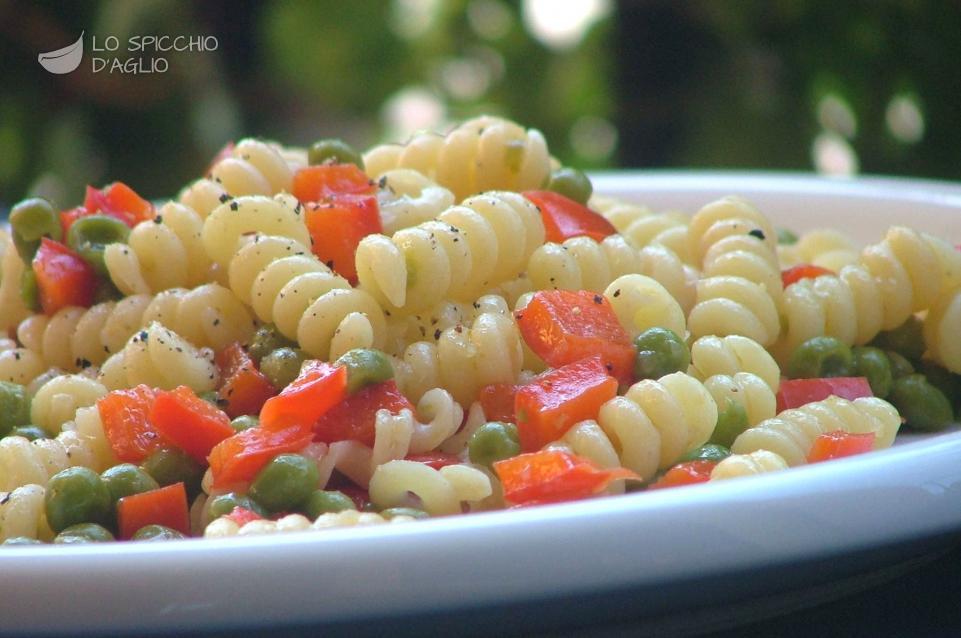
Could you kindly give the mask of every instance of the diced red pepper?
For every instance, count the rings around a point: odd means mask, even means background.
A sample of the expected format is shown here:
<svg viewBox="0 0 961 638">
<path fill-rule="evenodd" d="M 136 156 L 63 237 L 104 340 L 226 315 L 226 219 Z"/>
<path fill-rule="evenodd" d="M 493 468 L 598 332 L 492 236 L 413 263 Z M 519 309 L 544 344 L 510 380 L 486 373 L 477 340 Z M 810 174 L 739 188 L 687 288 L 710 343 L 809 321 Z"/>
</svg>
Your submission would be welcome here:
<svg viewBox="0 0 961 638">
<path fill-rule="evenodd" d="M 624 468 L 600 469 L 588 460 L 561 450 L 542 450 L 519 455 L 493 463 L 493 468 L 502 483 L 505 500 L 515 505 L 533 505 L 583 499 L 603 491 L 615 479 L 639 479 L 635 473 Z"/>
<path fill-rule="evenodd" d="M 606 218 L 580 203 L 552 191 L 525 191 L 523 196 L 537 206 L 541 213 L 547 241 L 559 243 L 571 238 L 585 236 L 599 242 L 608 236 L 617 233 L 616 229 Z"/>
<path fill-rule="evenodd" d="M 181 482 L 175 484 L 121 498 L 117 503 L 118 526 L 121 539 L 129 539 L 139 530 L 148 525 L 162 525 L 178 531 L 186 535 L 190 535 L 189 517 L 185 485 Z"/>
<path fill-rule="evenodd" d="M 323 262 L 355 286 L 357 282 L 357 273 L 355 263 L 355 255 L 359 242 L 368 235 L 383 232 L 376 196 L 370 195 L 334 194 L 317 203 L 306 204 L 305 222 L 312 238 L 311 246 L 312 252 Z"/>
<path fill-rule="evenodd" d="M 200 398 L 187 386 L 180 386 L 174 390 L 158 392 L 148 418 L 156 429 L 168 440 L 199 462 L 204 464 L 211 450 L 219 443 L 235 433 L 226 414 L 211 403 Z"/>
<path fill-rule="evenodd" d="M 260 426 L 268 430 L 278 431 L 293 427 L 308 434 L 318 419 L 347 396 L 347 376 L 345 367 L 332 365 L 318 360 L 308 360 L 303 365 L 297 378 L 277 395 L 267 400 L 264 404 L 260 414 Z"/>
<path fill-rule="evenodd" d="M 88 185 L 84 205 L 88 214 L 93 214 L 99 212 L 119 219 L 131 227 L 140 222 L 154 219 L 154 208 L 152 204 L 138 195 L 134 190 L 122 182 L 115 182 L 99 190 Z"/>
<path fill-rule="evenodd" d="M 445 466 L 458 464 L 462 461 L 455 455 L 436 451 L 422 454 L 412 454 L 405 457 L 405 460 L 422 463 L 434 469 L 438 470 Z"/>
<path fill-rule="evenodd" d="M 875 432 L 859 433 L 851 433 L 839 430 L 821 434 L 816 438 L 808 455 L 807 462 L 814 463 L 844 457 L 871 451 L 874 446 Z"/>
<path fill-rule="evenodd" d="M 327 443 L 345 440 L 358 441 L 369 446 L 373 446 L 375 435 L 376 414 L 380 409 L 385 409 L 392 413 L 396 413 L 403 409 L 416 410 L 410 402 L 398 389 L 393 379 L 388 381 L 368 386 L 353 394 L 348 396 L 318 419 L 314 425 L 314 440 Z"/>
<path fill-rule="evenodd" d="M 302 202 L 319 202 L 332 195 L 350 194 L 359 195 L 369 195 L 375 193 L 376 185 L 365 173 L 353 164 L 322 164 L 302 168 L 294 174 L 292 189 L 292 194 Z"/>
<path fill-rule="evenodd" d="M 139 463 L 156 451 L 170 444 L 152 424 L 149 418 L 156 396 L 157 391 L 145 385 L 139 385 L 131 389 L 117 390 L 109 393 L 97 401 L 97 406 L 106 436 L 116 457 L 123 462 Z"/>
<path fill-rule="evenodd" d="M 525 341 L 532 351 L 554 368 L 594 355 L 599 355 L 604 363 L 609 365 L 609 373 L 623 383 L 630 383 L 636 350 L 608 300 L 603 295 L 587 291 L 543 290 L 536 293 L 525 308 L 515 313 L 519 329 Z"/>
<path fill-rule="evenodd" d="M 231 512 L 224 517 L 231 520 L 241 527 L 247 523 L 262 519 L 262 517 L 255 512 L 239 506 L 235 506 Z"/>
<path fill-rule="evenodd" d="M 59 215 L 63 236 L 65 238 L 72 224 L 79 219 L 93 214 L 88 211 L 83 206 L 79 206 L 67 210 L 61 211 Z"/>
<path fill-rule="evenodd" d="M 264 374 L 259 371 L 254 361 L 239 343 L 234 342 L 217 354 L 216 359 L 223 381 L 218 393 L 224 403 L 224 410 L 231 419 L 243 415 L 255 415 L 259 414 L 265 402 L 278 393 Z"/>
<path fill-rule="evenodd" d="M 848 400 L 853 400 L 857 398 L 874 396 L 869 383 L 865 377 L 830 377 L 828 378 L 783 380 L 780 384 L 777 396 L 777 408 L 778 412 L 788 409 L 800 407 L 809 403 L 823 400 L 833 395 Z"/>
<path fill-rule="evenodd" d="M 479 400 L 484 412 L 485 417 L 488 421 L 515 422 L 514 410 L 516 393 L 520 386 L 504 383 L 495 383 L 484 387 L 480 393 Z"/>
<path fill-rule="evenodd" d="M 44 313 L 50 315 L 67 306 L 89 307 L 93 302 L 98 282 L 96 273 L 92 266 L 65 245 L 44 237 L 32 263 L 32 268 L 36 276 L 41 307 Z"/>
<path fill-rule="evenodd" d="M 701 459 L 680 463 L 673 466 L 647 489 L 658 489 L 696 484 L 709 481 L 712 469 L 717 465 L 717 461 L 705 460 Z"/>
<path fill-rule="evenodd" d="M 311 432 L 296 427 L 278 431 L 270 431 L 260 427 L 254 427 L 240 432 L 224 440 L 214 447 L 208 458 L 215 488 L 230 487 L 251 482 L 259 471 L 277 455 L 290 452 L 299 452 L 311 442 Z"/>
<path fill-rule="evenodd" d="M 524 451 L 533 451 L 560 438 L 571 426 L 583 420 L 596 418 L 602 404 L 617 395 L 618 381 L 607 374 L 607 370 L 598 355 L 544 373 L 518 389 L 515 400 L 515 412 L 521 446 Z"/>
<path fill-rule="evenodd" d="M 832 270 L 811 264 L 801 264 L 785 270 L 781 274 L 783 287 L 786 288 L 796 282 L 808 278 L 815 278 L 826 275 L 832 275 L 836 274 Z"/>
</svg>

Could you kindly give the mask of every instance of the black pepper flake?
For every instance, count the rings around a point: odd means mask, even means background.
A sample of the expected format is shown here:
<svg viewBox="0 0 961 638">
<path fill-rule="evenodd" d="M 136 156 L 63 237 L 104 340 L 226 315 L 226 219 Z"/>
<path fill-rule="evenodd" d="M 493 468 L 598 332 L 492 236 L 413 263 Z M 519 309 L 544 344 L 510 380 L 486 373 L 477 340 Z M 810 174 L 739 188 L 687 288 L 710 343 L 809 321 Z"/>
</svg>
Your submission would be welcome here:
<svg viewBox="0 0 961 638">
<path fill-rule="evenodd" d="M 230 195 L 226 194 L 228 193 L 224 193 L 219 196 L 219 200 L 221 203 L 225 203 L 231 199 Z M 217 181 L 219 182 L 219 178 Z"/>
<path fill-rule="evenodd" d="M 391 314 L 389 310 L 385 309 L 384 312 L 385 316 L 391 316 Z"/>
<path fill-rule="evenodd" d="M 594 295 L 593 298 L 593 302 L 596 304 L 601 305 L 603 302 L 603 297 L 600 295 Z"/>
<path fill-rule="evenodd" d="M 609 362 L 607 362 L 606 364 L 605 362 L 605 367 L 609 372 L 613 371 L 613 364 Z"/>
<path fill-rule="evenodd" d="M 473 305 L 474 309 L 480 309 L 480 305 L 479 303 L 475 301 L 472 305 Z"/>
<path fill-rule="evenodd" d="M 326 266 L 330 269 L 333 270 L 334 268 L 334 260 L 329 260 L 326 262 Z"/>
<path fill-rule="evenodd" d="M 230 203 L 230 209 L 233 211 L 237 211 L 239 208 L 239 204 L 235 201 Z"/>
<path fill-rule="evenodd" d="M 163 222 L 163 216 L 161 215 L 156 215 L 153 221 L 157 224 L 162 224 Z"/>
<path fill-rule="evenodd" d="M 613 294 L 612 296 L 615 298 L 619 297 L 621 293 L 621 291 L 620 289 L 616 289 Z"/>
<path fill-rule="evenodd" d="M 760 229 L 752 229 L 748 234 L 757 238 L 763 241 L 764 240 L 766 239 L 764 232 Z"/>
<path fill-rule="evenodd" d="M 434 333 L 434 338 L 435 340 L 439 340 L 440 336 L 441 336 L 442 332 L 440 329 L 436 329 Z"/>
<path fill-rule="evenodd" d="M 19 361 L 21 357 L 21 354 L 18 352 L 14 352 L 14 354 L 15 360 Z"/>
<path fill-rule="evenodd" d="M 419 329 L 420 332 L 422 337 L 425 337 L 426 335 L 426 329 L 424 326 L 420 326 Z"/>
<path fill-rule="evenodd" d="M 387 179 L 386 175 L 381 177 L 378 181 L 378 186 L 380 189 L 384 189 L 387 185 Z"/>
<path fill-rule="evenodd" d="M 456 326 L 455 327 L 455 331 L 459 334 L 463 332 L 463 326 L 459 324 Z"/>
<path fill-rule="evenodd" d="M 10 493 L 5 493 L 3 497 L 1 498 L 0 499 L 0 506 L 4 505 L 9 502 L 12 497 L 12 492 L 8 492 Z"/>
<path fill-rule="evenodd" d="M 219 326 L 220 323 L 220 319 L 219 318 L 215 318 L 213 322 L 214 327 L 215 326 Z"/>
<path fill-rule="evenodd" d="M 148 333 L 146 330 L 142 330 L 139 334 L 138 336 L 142 341 L 146 342 L 148 338 Z"/>
</svg>

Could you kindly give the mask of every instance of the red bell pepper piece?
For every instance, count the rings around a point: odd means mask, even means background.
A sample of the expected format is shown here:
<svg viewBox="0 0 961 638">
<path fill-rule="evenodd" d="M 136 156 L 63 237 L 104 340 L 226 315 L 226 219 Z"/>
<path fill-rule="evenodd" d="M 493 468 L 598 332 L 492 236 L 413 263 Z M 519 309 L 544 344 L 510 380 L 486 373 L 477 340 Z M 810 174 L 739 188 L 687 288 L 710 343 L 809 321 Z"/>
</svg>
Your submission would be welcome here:
<svg viewBox="0 0 961 638">
<path fill-rule="evenodd" d="M 667 471 L 654 483 L 650 485 L 647 489 L 658 489 L 696 484 L 709 481 L 712 469 L 717 465 L 716 461 L 700 459 L 676 464 Z"/>
<path fill-rule="evenodd" d="M 121 498 L 117 503 L 118 526 L 121 539 L 129 539 L 139 530 L 148 525 L 162 525 L 178 531 L 187 536 L 190 532 L 187 497 L 184 485 L 182 482 Z"/>
<path fill-rule="evenodd" d="M 586 236 L 599 242 L 608 236 L 617 232 L 614 226 L 604 217 L 584 205 L 552 191 L 526 191 L 522 195 L 539 208 L 545 229 L 546 241 L 560 243 L 573 237 Z"/>
<path fill-rule="evenodd" d="M 635 473 L 624 468 L 600 469 L 588 460 L 561 450 L 542 450 L 519 455 L 493 463 L 493 468 L 503 485 L 504 497 L 511 504 L 524 506 L 584 499 L 602 491 L 613 481 L 619 479 L 639 479 Z"/>
<path fill-rule="evenodd" d="M 311 442 L 311 431 L 295 427 L 273 432 L 257 426 L 240 432 L 222 441 L 212 449 L 208 458 L 215 488 L 230 487 L 252 481 L 259 471 L 277 455 L 290 452 L 299 452 Z"/>
<path fill-rule="evenodd" d="M 247 523 L 257 520 L 262 520 L 262 517 L 255 512 L 239 506 L 235 506 L 231 512 L 223 517 L 231 520 L 241 527 Z"/>
<path fill-rule="evenodd" d="M 299 376 L 278 395 L 266 400 L 260 414 L 260 424 L 264 429 L 276 431 L 294 427 L 301 431 L 308 433 L 321 416 L 344 399 L 347 395 L 347 379 L 346 368 L 315 360 L 308 360 L 303 364 Z"/>
<path fill-rule="evenodd" d="M 59 217 L 62 230 L 62 236 L 67 238 L 67 233 L 74 222 L 81 218 L 91 215 L 83 205 L 59 212 Z"/>
<path fill-rule="evenodd" d="M 314 440 L 327 443 L 345 440 L 359 441 L 369 446 L 373 446 L 375 435 L 376 414 L 380 409 L 385 409 L 392 413 L 396 413 L 403 409 L 416 410 L 410 402 L 398 389 L 393 379 L 384 382 L 368 386 L 349 396 L 333 407 L 318 419 L 314 425 Z"/>
<path fill-rule="evenodd" d="M 781 274 L 783 287 L 786 288 L 796 282 L 808 278 L 816 278 L 825 275 L 832 275 L 836 274 L 832 270 L 811 264 L 801 264 L 785 270 Z"/>
<path fill-rule="evenodd" d="M 322 202 L 306 204 L 305 221 L 311 236 L 311 249 L 316 256 L 353 285 L 357 284 L 357 273 L 355 263 L 355 255 L 359 242 L 368 235 L 383 232 L 376 196 L 369 195 L 335 194 L 329 196 Z"/>
<path fill-rule="evenodd" d="M 322 164 L 302 168 L 295 173 L 293 178 L 292 193 L 300 202 L 319 202 L 332 195 L 348 194 L 361 195 L 370 195 L 375 192 L 376 186 L 365 173 L 353 164 Z"/>
<path fill-rule="evenodd" d="M 41 306 L 45 314 L 52 314 L 67 306 L 89 307 L 93 302 L 98 282 L 96 273 L 92 266 L 63 244 L 44 237 L 32 263 L 32 268 L 36 276 Z"/>
<path fill-rule="evenodd" d="M 599 356 L 594 356 L 548 371 L 518 389 L 515 400 L 515 412 L 521 446 L 524 451 L 533 451 L 560 438 L 572 426 L 581 420 L 596 418 L 602 404 L 617 395 L 618 381 L 607 374 L 607 370 Z"/>
<path fill-rule="evenodd" d="M 504 383 L 495 383 L 484 387 L 480 393 L 479 398 L 485 417 L 488 421 L 515 422 L 514 410 L 516 393 L 520 386 Z"/>
<path fill-rule="evenodd" d="M 187 386 L 180 386 L 174 390 L 158 392 L 148 418 L 156 429 L 168 440 L 199 462 L 203 464 L 211 450 L 220 442 L 235 434 L 227 415 L 209 402 L 200 398 Z"/>
<path fill-rule="evenodd" d="M 97 406 L 106 436 L 116 457 L 123 462 L 139 463 L 159 449 L 170 444 L 151 423 L 149 418 L 156 396 L 156 391 L 145 385 L 139 385 L 131 389 L 112 391 L 97 401 Z"/>
<path fill-rule="evenodd" d="M 630 383 L 636 351 L 610 303 L 603 295 L 586 291 L 545 290 L 536 292 L 525 308 L 514 313 L 523 338 L 532 351 L 553 367 L 565 365 L 593 355 L 599 355 L 611 374 L 621 382 Z"/>
<path fill-rule="evenodd" d="M 872 451 L 874 446 L 875 432 L 859 433 L 851 433 L 840 430 L 821 434 L 816 438 L 808 455 L 807 462 L 814 463 Z"/>
<path fill-rule="evenodd" d="M 405 457 L 405 460 L 422 463 L 434 469 L 438 470 L 445 466 L 458 464 L 462 461 L 455 455 L 436 451 L 422 454 L 412 454 Z"/>
<path fill-rule="evenodd" d="M 99 190 L 88 186 L 84 203 L 84 207 L 88 214 L 102 213 L 119 219 L 131 227 L 140 222 L 149 220 L 154 217 L 154 208 L 152 204 L 138 195 L 135 191 L 122 182 L 115 182 Z"/>
<path fill-rule="evenodd" d="M 234 342 L 217 354 L 216 359 L 223 381 L 218 393 L 224 404 L 224 410 L 231 419 L 243 415 L 258 415 L 265 402 L 278 393 L 264 374 L 259 371 L 254 361 L 239 343 Z"/>
<path fill-rule="evenodd" d="M 874 396 L 869 383 L 865 377 L 831 377 L 827 378 L 785 380 L 781 382 L 777 395 L 777 411 L 800 407 L 809 403 L 823 400 L 833 395 L 848 400 L 853 400 L 857 398 Z"/>
</svg>

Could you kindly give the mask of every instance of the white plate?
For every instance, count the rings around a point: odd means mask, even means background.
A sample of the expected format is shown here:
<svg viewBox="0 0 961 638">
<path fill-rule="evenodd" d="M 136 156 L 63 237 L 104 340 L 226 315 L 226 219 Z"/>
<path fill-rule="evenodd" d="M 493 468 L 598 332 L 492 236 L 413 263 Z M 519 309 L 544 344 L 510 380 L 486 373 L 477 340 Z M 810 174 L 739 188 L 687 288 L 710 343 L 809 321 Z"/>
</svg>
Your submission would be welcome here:
<svg viewBox="0 0 961 638">
<path fill-rule="evenodd" d="M 433 520 L 411 525 L 212 541 L 11 548 L 0 551 L 0 633 L 177 631 L 288 624 L 316 624 L 494 606 L 645 587 L 650 591 L 687 580 L 737 578 L 738 591 L 756 596 L 771 586 L 771 577 L 746 582 L 743 576 L 772 566 L 818 562 L 823 576 L 844 563 L 832 559 L 961 530 L 961 431 L 899 445 L 886 451 L 752 479 L 529 509 Z M 746 196 L 778 223 L 801 229 L 822 225 L 840 227 L 864 241 L 877 240 L 888 223 L 906 223 L 961 241 L 961 186 L 909 180 L 824 180 L 811 177 L 757 174 L 621 173 L 596 176 L 597 191 L 627 196 L 657 208 L 695 209 L 713 198 L 734 192 Z M 632 601 L 636 613 L 660 614 L 663 601 L 655 597 Z M 688 586 L 680 598 L 675 604 L 693 604 L 699 591 Z"/>
</svg>

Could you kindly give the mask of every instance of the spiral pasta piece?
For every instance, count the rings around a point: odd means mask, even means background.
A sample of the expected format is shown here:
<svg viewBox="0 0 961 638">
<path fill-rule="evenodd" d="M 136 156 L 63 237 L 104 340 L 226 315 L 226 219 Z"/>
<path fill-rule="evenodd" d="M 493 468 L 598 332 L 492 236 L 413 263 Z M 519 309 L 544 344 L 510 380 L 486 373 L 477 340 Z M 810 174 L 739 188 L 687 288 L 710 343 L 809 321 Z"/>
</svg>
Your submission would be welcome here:
<svg viewBox="0 0 961 638">
<path fill-rule="evenodd" d="M 144 325 L 144 314 L 151 301 L 149 295 L 133 295 L 116 302 L 111 301 L 97 304 L 89 308 L 71 306 L 64 308 L 49 316 L 40 314 L 30 316 L 18 326 L 17 335 L 20 343 L 47 365 L 67 370 L 78 370 L 101 364 L 109 355 L 120 350 L 131 336 Z"/>
<path fill-rule="evenodd" d="M 400 168 L 387 171 L 380 176 L 378 182 L 378 204 L 382 226 L 385 234 L 389 236 L 401 229 L 415 226 L 433 219 L 455 203 L 453 194 L 447 189 L 437 184 L 416 170 Z"/>
<path fill-rule="evenodd" d="M 611 282 L 603 292 L 619 319 L 621 323 L 632 339 L 649 328 L 656 327 L 663 327 L 674 331 L 679 337 L 684 338 L 686 331 L 684 313 L 677 302 L 664 287 L 652 278 L 637 274 L 627 274 L 619 277 Z"/>
<path fill-rule="evenodd" d="M 369 493 L 372 502 L 381 509 L 409 505 L 411 493 L 418 498 L 423 509 L 433 516 L 462 513 L 462 504 L 475 504 L 493 494 L 489 476 L 480 470 L 466 465 L 448 465 L 437 470 L 423 463 L 395 459 L 377 467 L 370 481 Z"/>
<path fill-rule="evenodd" d="M 121 351 L 111 356 L 101 367 L 98 379 L 109 390 L 129 388 L 142 384 L 161 389 L 173 389 L 180 385 L 188 386 L 198 394 L 215 389 L 219 378 L 218 370 L 213 360 L 213 352 L 200 350 L 175 332 L 157 322 L 152 322 L 144 329 L 135 334 Z"/>
<path fill-rule="evenodd" d="M 546 142 L 542 134 L 534 129 L 525 130 L 514 122 L 496 117 L 482 116 L 464 122 L 445 136 L 429 133 L 415 135 L 404 145 L 388 144 L 377 146 L 365 153 L 363 157 L 367 172 L 375 179 L 392 169 L 401 168 L 415 169 L 453 192 L 457 201 L 476 193 L 492 190 L 522 191 L 542 187 L 550 175 L 551 163 Z"/>
<path fill-rule="evenodd" d="M 820 228 L 803 233 L 794 245 L 778 245 L 778 255 L 781 265 L 786 268 L 801 264 L 812 264 L 837 272 L 845 266 L 854 264 L 858 262 L 860 251 L 853 241 L 843 233 L 834 229 Z"/>
<path fill-rule="evenodd" d="M 208 524 L 204 531 L 204 538 L 225 538 L 239 536 L 263 535 L 290 532 L 317 531 L 334 528 L 349 527 L 359 527 L 388 524 L 400 524 L 416 521 L 413 517 L 402 515 L 392 517 L 388 519 L 376 513 L 345 510 L 340 512 L 322 514 L 313 522 L 299 514 L 290 514 L 275 521 L 266 519 L 251 521 L 241 526 L 229 518 L 221 517 Z"/>
<path fill-rule="evenodd" d="M 461 405 L 469 405 L 484 386 L 494 383 L 515 383 L 520 374 L 523 360 L 522 340 L 516 324 L 511 317 L 495 312 L 481 312 L 470 326 L 459 325 L 435 333 L 433 340 L 418 341 L 407 346 L 402 355 L 393 359 L 396 380 L 401 391 L 412 400 L 418 399 L 430 388 L 440 387 L 448 390 Z"/>
<path fill-rule="evenodd" d="M 237 143 L 229 155 L 216 163 L 211 169 L 209 176 L 195 182 L 180 192 L 179 201 L 194 210 L 202 217 L 207 217 L 213 210 L 231 198 L 249 195 L 262 195 L 271 196 L 278 193 L 291 191 L 294 170 L 306 164 L 306 156 L 285 150 L 274 144 L 254 139 L 244 139 Z"/>
<path fill-rule="evenodd" d="M 209 280 L 211 263 L 205 251 L 201 236 L 204 221 L 199 214 L 185 205 L 169 201 L 157 213 L 153 220 L 141 222 L 133 228 L 126 242 L 109 244 L 104 251 L 104 261 L 111 279 L 118 289 L 126 295 L 149 294 L 170 288 L 197 286 Z"/>
<path fill-rule="evenodd" d="M 767 383 L 759 377 L 749 372 L 739 372 L 733 375 L 716 374 L 706 379 L 704 385 L 710 393 L 719 409 L 723 410 L 730 402 L 740 406 L 744 409 L 749 425 L 753 426 L 776 415 L 776 396 Z"/>
<path fill-rule="evenodd" d="M 145 307 L 141 320 L 141 327 L 157 321 L 174 331 L 195 346 L 208 347 L 218 352 L 234 342 L 246 343 L 255 331 L 256 323 L 244 304 L 231 289 L 217 284 L 207 284 L 191 289 L 170 289 L 157 294 Z"/>
<path fill-rule="evenodd" d="M 26 385 L 45 371 L 45 363 L 40 355 L 26 348 L 19 347 L 14 339 L 5 338 L 0 340 L 0 381 L 9 382 Z"/>
<path fill-rule="evenodd" d="M 810 403 L 799 408 L 786 410 L 775 417 L 764 421 L 739 435 L 732 446 L 732 451 L 738 454 L 745 454 L 763 449 L 779 454 L 791 467 L 804 464 L 816 437 L 821 434 L 839 430 L 852 433 L 875 433 L 874 450 L 890 447 L 902 421 L 896 409 L 884 400 L 872 397 L 850 401 L 833 396 L 822 401 Z"/>
<path fill-rule="evenodd" d="M 7 539 L 21 537 L 35 539 L 45 536 L 47 540 L 53 535 L 46 523 L 45 510 L 45 491 L 42 486 L 35 484 L 27 484 L 8 492 L 0 492 L 0 544 Z"/>
<path fill-rule="evenodd" d="M 11 237 L 4 229 L 0 228 L 0 331 L 5 332 L 16 325 L 31 313 L 21 297 L 21 277 L 26 267 L 14 245 Z"/>
<path fill-rule="evenodd" d="M 63 425 L 63 430 L 53 439 L 38 439 L 31 441 L 21 436 L 8 436 L 0 440 L 0 491 L 11 491 L 21 486 L 30 484 L 45 485 L 51 476 L 64 469 L 74 466 L 84 466 L 99 472 L 115 464 L 116 460 L 105 435 L 97 407 L 87 407 L 78 409 L 74 420 Z"/>
<path fill-rule="evenodd" d="M 730 335 L 723 337 L 709 335 L 697 339 L 690 347 L 691 365 L 688 372 L 697 378 L 703 380 L 718 374 L 733 376 L 741 372 L 748 372 L 760 377 L 776 394 L 780 381 L 780 369 L 774 358 L 758 343 L 748 338 L 737 335 Z"/>
<path fill-rule="evenodd" d="M 690 256 L 689 243 L 687 229 L 689 221 L 686 215 L 676 212 L 655 213 L 647 207 L 630 203 L 621 199 L 594 194 L 589 201 L 589 207 L 603 216 L 626 238 L 638 249 L 653 245 L 660 244 L 670 249 L 686 264 L 695 265 Z"/>
<path fill-rule="evenodd" d="M 789 469 L 788 463 L 779 455 L 774 452 L 761 449 L 745 454 L 733 454 L 721 460 L 712 470 L 710 476 L 710 481 L 740 478 Z"/>
<path fill-rule="evenodd" d="M 687 323 L 693 338 L 709 335 L 723 336 L 736 335 L 745 336 L 765 346 L 773 344 L 780 334 L 781 326 L 778 310 L 772 297 L 763 286 L 742 277 L 732 276 L 717 276 L 702 279 L 697 282 L 696 302 L 688 316 Z"/>
<path fill-rule="evenodd" d="M 202 231 L 202 241 L 209 257 L 222 268 L 226 268 L 240 245 L 242 237 L 256 233 L 290 238 L 305 246 L 309 246 L 311 241 L 303 216 L 303 206 L 290 195 L 283 194 L 272 197 L 257 195 L 237 197 L 217 206 L 205 220 Z"/>
<path fill-rule="evenodd" d="M 428 308 L 445 299 L 472 299 L 499 283 L 513 279 L 523 272 L 531 253 L 544 241 L 544 227 L 536 207 L 516 192 L 488 192 L 464 200 L 461 204 L 447 209 L 434 220 L 396 232 L 392 237 L 368 234 L 358 246 L 355 259 L 360 285 L 393 313 L 404 312 L 411 313 Z"/>
<path fill-rule="evenodd" d="M 35 394 L 31 402 L 31 422 L 50 433 L 58 433 L 63 424 L 73 419 L 78 409 L 94 405 L 96 401 L 107 393 L 107 389 L 97 381 L 81 375 L 62 375 L 54 378 L 43 385 Z"/>
<path fill-rule="evenodd" d="M 710 203 L 703 207 L 691 218 L 688 230 L 689 249 L 696 264 L 703 264 L 707 254 L 714 245 L 728 237 L 750 235 L 763 242 L 768 252 L 776 257 L 777 245 L 776 231 L 768 219 L 744 199 L 734 196 L 728 196 Z"/>
<path fill-rule="evenodd" d="M 928 312 L 924 320 L 924 336 L 929 354 L 946 368 L 955 373 L 961 373 L 961 339 L 959 339 L 959 327 L 961 327 L 961 286 L 941 296 L 934 304 Z"/>
<path fill-rule="evenodd" d="M 238 297 L 251 306 L 262 321 L 275 323 L 279 331 L 288 338 L 297 340 L 303 349 L 313 356 L 323 359 L 334 358 L 353 348 L 364 347 L 383 348 L 386 331 L 384 313 L 375 299 L 364 290 L 352 288 L 346 280 L 334 273 L 296 240 L 283 237 L 258 235 L 246 243 L 231 260 L 229 266 L 229 282 Z"/>
</svg>

